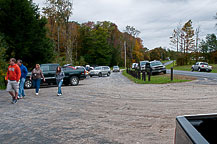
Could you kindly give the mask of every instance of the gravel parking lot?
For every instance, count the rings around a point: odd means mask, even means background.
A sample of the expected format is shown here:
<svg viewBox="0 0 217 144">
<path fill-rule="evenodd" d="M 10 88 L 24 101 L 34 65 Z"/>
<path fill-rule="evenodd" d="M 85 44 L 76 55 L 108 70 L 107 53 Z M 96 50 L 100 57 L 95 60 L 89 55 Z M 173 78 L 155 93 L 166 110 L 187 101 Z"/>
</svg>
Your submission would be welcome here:
<svg viewBox="0 0 217 144">
<path fill-rule="evenodd" d="M 174 142 L 175 126 L 175 118 L 179 115 L 183 115 L 204 113 L 216 113 L 217 107 L 216 85 L 203 85 L 196 80 L 192 82 L 172 84 L 150 85 L 141 85 L 133 83 L 119 73 L 114 73 L 109 77 L 95 77 L 80 81 L 80 85 L 75 87 L 67 86 L 63 86 L 63 95 L 59 97 L 56 96 L 57 87 L 41 88 L 39 96 L 34 96 L 34 89 L 26 90 L 27 97 L 23 100 L 19 100 L 17 104 L 10 104 L 11 98 L 5 91 L 0 91 L 0 143 L 6 144 L 11 143 L 20 143 L 24 144 L 35 143 L 52 144 L 56 143 L 65 144 L 138 144 L 168 144 Z"/>
</svg>

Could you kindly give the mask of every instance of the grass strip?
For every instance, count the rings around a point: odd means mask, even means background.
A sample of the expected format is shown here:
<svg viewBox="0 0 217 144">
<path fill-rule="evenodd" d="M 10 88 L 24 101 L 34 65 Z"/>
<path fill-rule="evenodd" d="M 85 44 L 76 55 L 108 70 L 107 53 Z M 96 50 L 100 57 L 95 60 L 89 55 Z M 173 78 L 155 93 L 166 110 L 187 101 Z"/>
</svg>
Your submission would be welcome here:
<svg viewBox="0 0 217 144">
<path fill-rule="evenodd" d="M 151 76 L 151 81 L 148 81 L 148 76 L 146 76 L 146 81 L 140 80 L 135 78 L 127 73 L 125 69 L 122 73 L 123 75 L 132 81 L 138 84 L 161 84 L 174 83 L 187 82 L 197 79 L 192 77 L 186 76 L 174 75 L 174 79 L 172 82 L 170 79 L 170 74 L 158 75 Z"/>
</svg>

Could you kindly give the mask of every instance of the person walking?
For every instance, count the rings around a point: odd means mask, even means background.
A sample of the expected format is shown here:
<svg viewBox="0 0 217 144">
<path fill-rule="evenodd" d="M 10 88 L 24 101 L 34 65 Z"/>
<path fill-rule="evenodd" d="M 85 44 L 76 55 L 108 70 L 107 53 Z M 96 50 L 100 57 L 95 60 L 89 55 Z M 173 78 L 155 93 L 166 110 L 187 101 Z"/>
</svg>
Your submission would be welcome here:
<svg viewBox="0 0 217 144">
<path fill-rule="evenodd" d="M 21 72 L 19 67 L 16 63 L 16 59 L 15 58 L 11 58 L 10 61 L 10 65 L 9 65 L 6 77 L 7 82 L 8 81 L 7 85 L 7 89 L 6 89 L 12 97 L 12 104 L 13 104 L 17 103 L 18 94 L 19 90 L 19 81 L 21 76 Z"/>
<path fill-rule="evenodd" d="M 60 66 L 58 66 L 56 70 L 56 73 L 55 78 L 56 76 L 56 81 L 58 88 L 57 96 L 61 96 L 62 94 L 61 87 L 63 82 L 63 78 L 65 77 L 64 71 L 62 70 Z"/>
<path fill-rule="evenodd" d="M 32 71 L 30 78 L 30 80 L 33 80 L 33 85 L 35 88 L 36 96 L 40 95 L 39 94 L 39 91 L 41 80 L 42 77 L 44 82 L 45 82 L 45 80 L 42 70 L 40 69 L 40 65 L 38 64 L 36 64 L 36 66 Z"/>
<path fill-rule="evenodd" d="M 22 64 L 22 60 L 18 59 L 20 60 L 17 60 L 17 65 L 20 67 L 21 73 L 20 81 L 19 86 L 19 90 L 18 99 L 21 99 L 25 97 L 24 86 L 26 77 L 28 73 L 28 71 L 26 67 Z"/>
</svg>

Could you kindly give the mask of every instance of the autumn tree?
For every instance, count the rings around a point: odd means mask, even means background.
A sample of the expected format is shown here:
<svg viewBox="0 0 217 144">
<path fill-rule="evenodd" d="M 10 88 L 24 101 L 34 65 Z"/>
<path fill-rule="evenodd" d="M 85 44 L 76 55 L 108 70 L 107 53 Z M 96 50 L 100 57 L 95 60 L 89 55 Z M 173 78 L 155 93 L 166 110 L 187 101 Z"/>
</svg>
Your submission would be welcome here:
<svg viewBox="0 0 217 144">
<path fill-rule="evenodd" d="M 185 40 L 184 43 L 185 44 L 184 47 L 184 53 L 187 53 L 193 50 L 194 46 L 195 46 L 194 43 L 195 39 L 194 41 L 194 30 L 192 25 L 192 21 L 190 19 L 189 21 L 185 23 L 182 29 L 182 30 L 184 33 Z"/>
<path fill-rule="evenodd" d="M 128 64 L 126 65 L 131 65 L 132 62 L 139 62 L 138 59 L 136 59 L 133 55 L 133 54 L 135 55 L 134 49 L 135 51 L 136 42 L 137 40 L 136 39 L 140 33 L 141 32 L 134 27 L 132 26 L 126 26 L 125 30 L 124 30 L 125 32 L 123 37 L 124 39 L 124 43 L 127 45 L 125 45 L 126 47 Z"/>
<path fill-rule="evenodd" d="M 142 43 L 142 40 L 138 38 L 137 37 L 133 51 L 133 61 L 131 62 L 138 62 L 142 60 L 143 60 L 144 56 L 144 54 L 143 47 L 141 43 Z"/>
<path fill-rule="evenodd" d="M 157 47 L 159 48 L 154 48 L 154 49 L 149 51 L 150 55 L 150 60 L 165 60 L 167 56 L 167 54 L 166 50 L 161 47 Z"/>
<path fill-rule="evenodd" d="M 70 63 L 72 63 L 73 60 L 72 51 L 74 43 L 74 36 L 71 35 L 69 28 L 70 28 L 69 19 L 72 13 L 72 2 L 69 0 L 46 0 L 46 7 L 43 8 L 43 13 L 49 18 L 51 26 L 51 30 L 52 32 L 55 24 L 56 22 L 57 28 L 57 50 L 58 56 L 60 53 L 60 36 L 62 31 L 62 38 L 65 37 L 65 38 L 63 41 L 62 46 L 65 50 L 66 61 Z"/>
<path fill-rule="evenodd" d="M 177 59 L 183 61 L 182 64 L 188 64 L 190 57 L 189 57 L 191 52 L 195 52 L 196 51 L 194 35 L 195 34 L 195 30 L 193 29 L 192 22 L 190 19 L 189 21 L 185 23 L 183 27 L 179 26 L 175 29 L 174 28 L 173 33 L 171 37 L 170 38 L 171 44 L 176 47 L 177 51 L 178 52 L 176 53 L 181 55 L 177 55 Z M 197 32 L 196 39 L 196 43 L 198 43 L 199 37 L 199 29 L 197 29 L 196 32 Z M 182 53 L 177 53 L 180 52 Z M 181 60 L 182 59 L 184 60 Z"/>
</svg>

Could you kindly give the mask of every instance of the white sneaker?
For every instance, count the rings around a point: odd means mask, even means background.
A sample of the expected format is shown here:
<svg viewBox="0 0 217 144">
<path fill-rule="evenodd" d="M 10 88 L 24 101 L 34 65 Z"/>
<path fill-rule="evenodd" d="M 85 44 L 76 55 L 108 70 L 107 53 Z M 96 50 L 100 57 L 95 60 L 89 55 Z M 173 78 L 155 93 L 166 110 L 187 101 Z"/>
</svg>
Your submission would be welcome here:
<svg viewBox="0 0 217 144">
<path fill-rule="evenodd" d="M 57 94 L 57 96 L 60 96 L 60 94 Z"/>
<path fill-rule="evenodd" d="M 36 96 L 38 96 L 38 93 L 36 93 Z"/>
</svg>

